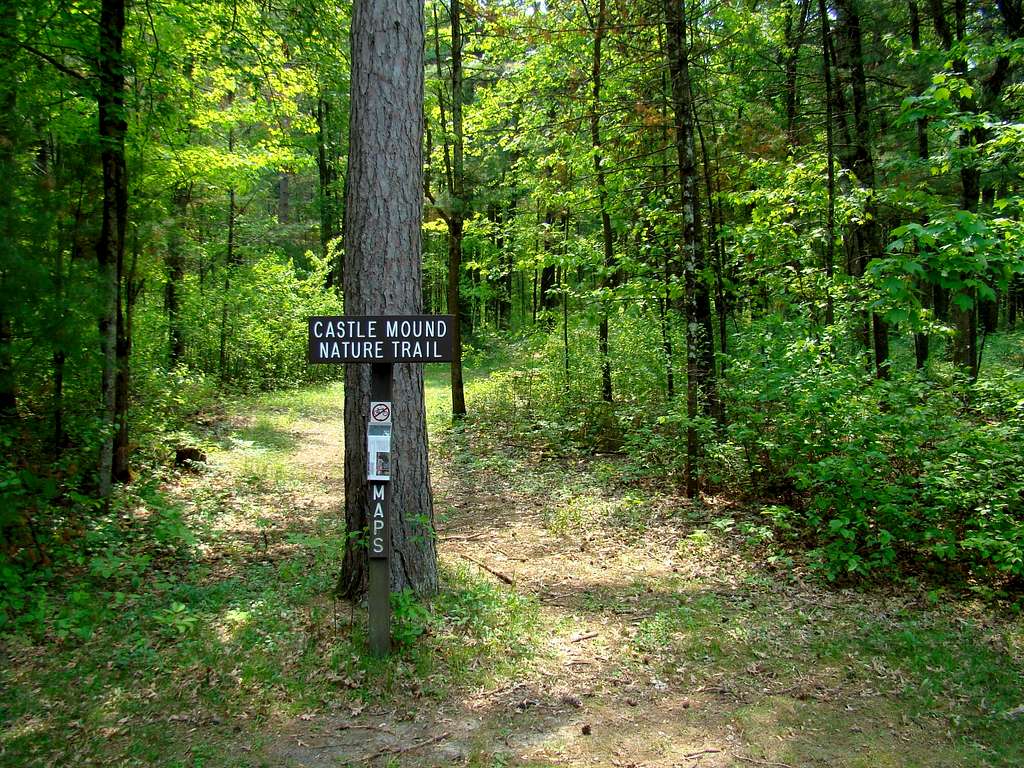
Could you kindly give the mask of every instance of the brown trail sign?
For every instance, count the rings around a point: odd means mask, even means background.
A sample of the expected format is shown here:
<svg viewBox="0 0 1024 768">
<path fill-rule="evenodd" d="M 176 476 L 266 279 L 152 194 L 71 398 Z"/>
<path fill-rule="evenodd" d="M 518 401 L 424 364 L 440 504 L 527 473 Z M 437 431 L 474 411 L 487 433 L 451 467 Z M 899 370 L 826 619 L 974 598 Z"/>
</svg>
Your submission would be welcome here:
<svg viewBox="0 0 1024 768">
<path fill-rule="evenodd" d="M 367 481 L 369 485 L 369 528 L 367 532 L 369 640 L 371 652 L 385 656 L 390 650 L 389 558 L 391 553 L 390 530 L 392 407 L 393 363 L 451 362 L 453 318 L 449 316 L 409 315 L 405 316 L 316 316 L 308 318 L 308 362 L 336 364 L 358 363 L 371 365 L 371 385 L 367 407 Z"/>
<path fill-rule="evenodd" d="M 450 362 L 452 358 L 452 339 L 453 320 L 452 316 L 411 315 L 407 316 L 360 316 L 340 317 L 318 316 L 309 318 L 308 360 L 312 363 L 405 363 Z"/>
</svg>

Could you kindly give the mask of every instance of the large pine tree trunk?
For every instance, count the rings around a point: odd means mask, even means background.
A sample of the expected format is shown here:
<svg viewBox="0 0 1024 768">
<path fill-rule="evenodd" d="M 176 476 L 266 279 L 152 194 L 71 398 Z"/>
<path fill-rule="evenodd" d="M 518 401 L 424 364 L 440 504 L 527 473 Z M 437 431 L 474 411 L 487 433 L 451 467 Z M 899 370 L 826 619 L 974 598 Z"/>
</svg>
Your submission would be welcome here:
<svg viewBox="0 0 1024 768">
<path fill-rule="evenodd" d="M 351 40 L 352 55 L 349 171 L 345 218 L 344 299 L 347 314 L 412 314 L 420 312 L 422 297 L 421 257 L 423 88 L 423 5 L 415 0 L 357 0 L 353 12 Z M 437 589 L 437 567 L 421 365 L 394 365 L 391 560 L 391 589 L 430 593 Z M 345 475 L 346 521 L 348 532 L 362 532 L 367 526 L 366 429 L 371 371 L 367 365 L 349 365 L 345 376 Z M 365 593 L 367 581 L 367 550 L 350 539 L 337 589 L 352 599 Z"/>
<path fill-rule="evenodd" d="M 109 496 L 115 472 L 115 439 L 121 432 L 118 421 L 127 415 L 118 413 L 118 406 L 127 407 L 126 399 L 118 404 L 116 381 L 118 369 L 118 317 L 124 257 L 124 244 L 127 210 L 127 177 L 125 157 L 125 137 L 127 126 L 124 111 L 124 87 L 123 35 L 126 21 L 125 0 L 102 0 L 99 27 L 98 84 L 97 99 L 102 166 L 103 204 L 101 229 L 97 247 L 97 257 L 101 276 L 102 308 L 100 320 L 101 352 L 103 357 L 101 382 L 102 420 L 108 431 L 101 446 L 100 457 L 99 489 L 101 497 Z"/>
</svg>

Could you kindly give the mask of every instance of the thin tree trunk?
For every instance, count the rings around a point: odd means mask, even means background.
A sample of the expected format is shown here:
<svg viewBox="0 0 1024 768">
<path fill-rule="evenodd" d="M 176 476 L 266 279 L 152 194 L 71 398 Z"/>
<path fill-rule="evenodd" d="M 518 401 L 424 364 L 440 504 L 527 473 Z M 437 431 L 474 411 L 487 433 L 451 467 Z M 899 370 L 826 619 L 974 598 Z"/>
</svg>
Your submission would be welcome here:
<svg viewBox="0 0 1024 768">
<path fill-rule="evenodd" d="M 856 225 L 856 250 L 854 254 L 854 275 L 859 278 L 863 277 L 868 261 L 881 255 L 881 246 L 874 195 L 876 179 L 871 147 L 871 132 L 862 46 L 861 20 L 858 0 L 839 0 L 836 4 L 839 14 L 839 26 L 844 44 L 853 97 L 854 145 L 853 170 L 860 185 L 868 191 L 863 220 Z M 889 357 L 888 326 L 881 316 L 873 314 L 871 318 L 871 328 L 874 339 L 874 359 L 876 376 L 883 379 L 889 376 Z"/>
<path fill-rule="evenodd" d="M 235 244 L 236 200 L 236 193 L 233 187 L 229 189 L 229 201 L 227 224 L 227 233 L 220 326 L 219 341 L 219 358 L 218 363 L 219 377 L 222 382 L 227 381 L 229 377 L 227 345 L 229 333 L 229 297 L 232 273 L 237 264 Z"/>
<path fill-rule="evenodd" d="M 123 289 L 119 294 L 117 332 L 117 374 L 116 381 L 117 427 L 113 472 L 115 480 L 122 483 L 130 482 L 131 478 L 129 459 L 130 454 L 128 413 L 131 381 L 131 371 L 130 362 L 132 349 L 134 306 L 140 289 L 135 280 L 138 260 L 139 246 L 137 231 L 134 231 L 133 250 L 131 266 L 125 275 Z"/>
<path fill-rule="evenodd" d="M 53 335 L 52 367 L 53 385 L 52 405 L 53 415 L 53 455 L 55 459 L 60 457 L 66 445 L 66 436 L 64 426 L 64 383 L 66 356 L 66 326 L 68 309 L 65 285 L 64 249 L 58 239 L 54 252 L 53 285 L 56 305 L 57 322 Z M 53 189 L 53 174 L 48 144 L 44 143 L 37 162 L 37 167 L 46 180 L 47 189 Z M 78 232 L 74 230 L 71 235 L 73 241 L 77 240 Z"/>
<path fill-rule="evenodd" d="M 559 298 L 557 291 L 556 269 L 554 265 L 547 265 L 542 268 L 540 275 L 540 308 L 546 312 L 545 319 L 546 323 L 549 327 L 554 323 L 550 313 L 559 306 Z M 545 240 L 545 251 L 550 250 L 550 241 L 546 235 Z"/>
<path fill-rule="evenodd" d="M 166 262 L 167 276 L 165 287 L 164 307 L 167 318 L 168 330 L 168 362 L 171 369 L 183 363 L 185 353 L 184 334 L 181 317 L 181 304 L 179 292 L 183 285 L 185 272 L 184 265 L 184 229 L 187 218 L 190 190 L 187 185 L 181 184 L 175 188 L 172 197 L 172 205 L 175 213 L 170 222 L 170 232 Z"/>
<path fill-rule="evenodd" d="M 225 382 L 229 379 L 227 345 L 229 333 L 229 297 L 232 273 L 237 264 L 237 259 L 235 245 L 235 232 L 237 208 L 235 187 L 230 187 L 229 191 L 227 225 L 227 234 L 223 286 L 223 294 L 221 298 L 221 314 L 220 323 L 218 368 L 220 381 Z M 234 149 L 234 132 L 231 128 L 228 135 L 228 152 L 232 153 Z"/>
<path fill-rule="evenodd" d="M 707 370 L 704 362 L 706 350 L 713 340 L 706 338 L 701 309 L 701 293 L 707 299 L 707 291 L 700 286 L 700 274 L 704 261 L 697 173 L 694 123 L 688 53 L 685 3 L 674 0 L 664 0 L 666 46 L 671 83 L 682 219 L 681 243 L 682 263 L 686 292 L 684 306 L 680 309 L 687 322 L 687 454 L 685 474 L 685 490 L 688 497 L 697 497 L 699 485 L 699 448 L 696 424 L 699 408 L 699 393 L 702 383 L 709 392 L 713 384 L 713 369 Z"/>
<path fill-rule="evenodd" d="M 461 0 L 450 0 L 452 116 L 453 135 L 451 189 L 452 207 L 449 224 L 448 293 L 449 307 L 453 308 L 453 358 L 451 364 L 452 410 L 453 418 L 460 418 L 466 415 L 462 357 L 462 325 L 463 305 L 460 288 L 463 254 L 464 217 L 466 208 L 464 170 L 463 108 L 463 73 L 462 60 L 463 38 L 461 27 Z"/>
<path fill-rule="evenodd" d="M 435 62 L 437 70 L 437 94 L 439 106 L 446 189 L 449 200 L 449 209 L 441 212 L 448 229 L 446 299 L 449 313 L 452 317 L 453 357 L 450 368 L 453 418 L 458 419 L 466 415 L 462 358 L 462 340 L 464 322 L 467 318 L 460 288 L 462 271 L 465 200 L 464 178 L 463 97 L 461 9 L 459 0 L 451 0 L 449 12 L 451 36 L 451 77 L 452 139 L 449 143 L 445 106 L 445 99 L 440 52 L 439 31 L 436 5 L 433 9 Z"/>
<path fill-rule="evenodd" d="M 715 214 L 715 199 L 713 191 L 713 177 L 710 159 L 701 122 L 694 111 L 694 123 L 699 142 L 705 181 L 705 188 L 708 201 L 708 239 L 707 244 L 708 252 L 713 255 L 717 252 L 719 235 L 718 223 Z M 713 374 L 715 370 L 713 321 L 710 306 L 710 293 L 704 285 L 701 298 L 702 304 L 699 308 L 704 336 L 709 340 L 704 349 L 704 368 Z M 706 411 L 720 424 L 724 423 L 723 405 L 717 391 L 717 386 L 709 387 L 706 398 Z M 725 328 L 724 315 L 720 313 L 721 347 L 724 351 Z M 722 299 L 720 272 L 716 269 L 719 303 Z"/>
<path fill-rule="evenodd" d="M 976 289 L 972 287 L 966 293 L 971 302 L 970 307 L 966 308 L 958 305 L 955 312 L 956 335 L 954 341 L 954 363 L 965 370 L 972 379 L 976 379 L 979 371 L 979 363 L 977 343 L 978 309 L 978 298 Z M 981 172 L 977 162 L 967 159 L 960 170 L 962 196 L 960 208 L 973 213 L 977 212 L 981 189 Z M 957 42 L 962 43 L 966 34 L 966 0 L 954 0 L 954 8 Z M 959 143 L 965 158 L 970 158 L 972 149 L 979 141 L 979 130 L 960 131 Z M 973 99 L 961 95 L 960 110 L 965 113 L 974 113 L 976 109 Z M 954 60 L 954 70 L 962 77 L 967 77 L 967 63 L 962 57 Z"/>
<path fill-rule="evenodd" d="M 17 80 L 12 76 L 7 76 L 0 83 L 0 172 L 4 181 L 0 185 L 0 237 L 6 252 L 0 262 L 0 427 L 17 419 L 17 385 L 12 351 L 13 337 L 13 325 L 9 305 L 11 293 L 9 286 L 8 267 L 16 261 L 14 257 L 18 248 L 13 201 L 13 181 L 16 177 L 16 148 L 18 143 L 16 133 Z M 18 0 L 0 0 L 0 54 L 8 61 L 15 55 L 18 23 Z"/>
<path fill-rule="evenodd" d="M 666 398 L 672 400 L 675 396 L 674 354 L 671 328 L 672 284 L 677 274 L 671 248 L 665 248 L 662 267 L 663 295 L 660 304 L 660 319 L 662 339 L 662 347 L 665 358 L 666 374 Z M 669 185 L 670 163 L 669 153 L 670 143 L 669 138 L 670 104 L 670 87 L 667 74 L 667 68 L 661 68 L 661 91 L 662 127 L 661 135 L 662 147 L 660 168 L 662 185 L 667 189 Z M 664 40 L 664 31 L 662 25 L 658 25 L 658 52 L 661 57 L 668 58 Z"/>
<path fill-rule="evenodd" d="M 976 292 L 972 287 L 961 292 L 970 306 L 955 305 L 952 310 L 956 332 L 953 342 L 953 362 L 975 379 L 977 375 L 977 325 Z M 955 28 L 951 28 L 946 17 L 943 0 L 929 0 L 935 30 L 947 51 L 953 51 L 954 42 L 962 42 L 966 31 L 966 5 L 964 0 L 954 0 L 954 10 Z M 980 193 L 980 171 L 975 162 L 965 161 L 960 170 L 961 192 L 960 208 L 965 211 L 977 212 Z M 977 142 L 977 131 L 961 131 L 959 141 L 961 149 L 966 150 L 964 156 L 969 157 L 971 147 Z M 965 78 L 967 74 L 967 63 L 961 56 L 953 60 L 953 70 L 961 77 Z M 962 112 L 971 113 L 975 111 L 973 100 L 961 95 L 959 107 Z"/>
<path fill-rule="evenodd" d="M 727 320 L 730 309 L 730 301 L 725 285 L 726 261 L 726 253 L 724 232 L 725 224 L 722 199 L 721 174 L 716 174 L 715 183 L 716 196 L 712 200 L 710 207 L 710 215 L 714 218 L 717 235 L 715 242 L 716 246 L 712 254 L 715 261 L 716 296 L 715 303 L 719 326 L 719 350 L 722 354 L 719 372 L 724 378 L 727 368 L 727 354 L 729 347 L 727 325 Z M 716 124 L 713 115 L 710 121 L 715 157 L 715 167 L 721 170 L 721 162 Z M 722 405 L 722 415 L 724 420 L 724 404 Z"/>
<path fill-rule="evenodd" d="M 65 344 L 66 302 L 64 282 L 64 268 L 63 251 L 59 243 L 55 251 L 54 278 L 54 291 L 59 310 L 59 321 L 54 337 L 54 347 L 52 356 L 53 372 L 53 449 L 55 457 L 59 457 L 63 451 L 66 441 L 64 425 L 64 381 L 66 357 Z"/>
<path fill-rule="evenodd" d="M 283 170 L 279 172 L 277 186 L 277 221 L 278 225 L 282 226 L 290 224 L 292 219 L 291 204 L 291 180 L 292 174 L 287 170 Z M 291 128 L 291 118 L 285 115 L 282 119 L 282 131 L 287 135 Z"/>
<path fill-rule="evenodd" d="M 834 274 L 834 257 L 836 234 L 835 209 L 836 189 L 835 171 L 833 99 L 833 84 L 831 70 L 830 42 L 831 38 L 828 20 L 828 12 L 825 0 L 818 0 L 822 42 L 822 62 L 825 88 L 827 192 L 826 227 L 824 249 L 824 265 L 826 277 L 826 308 L 825 323 L 827 327 L 834 324 L 834 303 L 832 293 L 832 286 Z"/>
<path fill-rule="evenodd" d="M 509 330 L 512 326 L 514 283 L 513 279 L 514 265 L 512 250 L 507 248 L 505 235 L 503 209 L 499 203 L 489 208 L 488 215 L 494 229 L 494 241 L 497 257 L 497 263 L 501 265 L 501 273 L 496 294 L 496 327 L 501 330 Z M 503 180 L 499 186 L 504 186 Z"/>
<path fill-rule="evenodd" d="M 597 18 L 590 18 L 593 35 L 592 82 L 592 98 L 590 116 L 591 143 L 602 227 L 603 259 L 604 270 L 601 281 L 601 288 L 614 288 L 615 281 L 612 273 L 615 258 L 612 227 L 608 207 L 606 179 L 603 161 L 600 127 L 602 73 L 602 46 L 606 21 L 606 0 L 598 0 Z M 602 375 L 602 399 L 610 404 L 613 399 L 611 364 L 609 353 L 609 323 L 607 301 L 602 297 L 601 314 L 599 325 L 599 351 Z"/>
<path fill-rule="evenodd" d="M 538 312 L 538 272 L 535 267 L 533 271 L 532 290 L 532 325 L 536 325 Z"/>
<path fill-rule="evenodd" d="M 1022 302 L 1024 298 L 1024 279 L 1019 275 L 1012 277 L 1008 293 L 1008 305 L 1007 316 L 1008 326 L 1011 331 L 1015 330 L 1017 319 L 1021 312 Z"/>
<path fill-rule="evenodd" d="M 564 275 L 563 273 L 562 292 L 562 330 L 563 352 L 563 363 L 565 378 L 565 389 L 568 394 L 570 388 L 570 356 L 568 326 L 568 292 L 567 287 L 564 282 Z"/>
<path fill-rule="evenodd" d="M 421 255 L 424 43 L 423 4 L 412 0 L 355 0 L 353 11 L 348 190 L 345 208 L 345 246 L 344 295 L 348 314 L 418 314 L 422 305 Z M 392 467 L 391 590 L 410 588 L 421 593 L 434 593 L 438 584 L 432 496 L 429 476 L 422 365 L 407 364 L 394 366 Z M 367 551 L 355 538 L 367 528 L 366 431 L 370 383 L 369 365 L 348 365 L 345 374 L 345 515 L 349 537 L 337 591 L 353 599 L 365 593 L 368 572 Z"/>
<path fill-rule="evenodd" d="M 322 258 L 327 258 L 329 254 L 329 244 L 335 235 L 335 214 L 332 185 L 334 181 L 334 168 L 328 153 L 328 123 L 330 108 L 330 103 L 321 95 L 317 100 L 316 110 L 317 130 L 318 203 L 320 222 L 320 241 Z M 328 288 L 339 283 L 334 283 L 338 269 L 331 269 L 328 275 Z"/>
<path fill-rule="evenodd" d="M 115 465 L 115 440 L 118 433 L 119 412 L 116 392 L 118 367 L 118 315 L 122 279 L 127 208 L 127 175 L 125 157 L 125 136 L 127 129 L 124 104 L 125 79 L 123 49 L 123 37 L 126 21 L 125 0 L 102 0 L 100 10 L 97 102 L 101 148 L 103 200 L 101 228 L 97 248 L 103 300 L 100 322 L 101 353 L 103 358 L 101 383 L 102 419 L 106 432 L 101 446 L 99 466 L 99 493 L 102 498 L 108 498 L 112 488 Z"/>
<path fill-rule="evenodd" d="M 809 0 L 800 0 L 799 6 L 789 5 L 784 29 L 784 38 L 786 46 L 785 73 L 786 132 L 788 148 L 792 151 L 799 143 L 797 124 L 798 86 L 798 69 L 799 55 L 805 36 L 809 6 Z M 794 14 L 798 12 L 799 16 L 796 30 L 793 29 Z"/>
<path fill-rule="evenodd" d="M 918 331 L 914 333 L 915 363 L 917 369 L 921 370 L 926 367 L 930 349 L 930 335 L 922 331 Z M 923 116 L 916 121 L 917 149 L 918 159 L 925 163 L 929 158 L 930 154 L 928 134 L 928 120 Z M 911 43 L 912 49 L 916 52 L 921 50 L 920 15 L 917 0 L 908 0 L 910 23 Z M 916 290 L 923 307 L 930 304 L 931 291 L 929 286 L 925 280 L 920 279 Z"/>
</svg>

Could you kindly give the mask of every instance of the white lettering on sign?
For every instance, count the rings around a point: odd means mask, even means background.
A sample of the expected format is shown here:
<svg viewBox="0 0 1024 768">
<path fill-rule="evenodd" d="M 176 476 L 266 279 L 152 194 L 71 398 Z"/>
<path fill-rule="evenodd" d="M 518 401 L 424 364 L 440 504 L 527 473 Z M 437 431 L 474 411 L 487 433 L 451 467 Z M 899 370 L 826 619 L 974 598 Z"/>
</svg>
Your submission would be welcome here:
<svg viewBox="0 0 1024 768">
<path fill-rule="evenodd" d="M 371 498 L 371 510 L 369 524 L 369 553 L 371 557 L 385 557 L 387 551 L 386 530 L 387 526 L 386 515 L 386 490 L 383 484 L 370 482 Z"/>
<path fill-rule="evenodd" d="M 452 322 L 448 316 L 412 315 L 413 316 L 309 317 L 309 362 L 318 363 L 415 362 L 439 362 L 451 360 L 453 355 Z"/>
<path fill-rule="evenodd" d="M 386 322 L 386 336 L 393 339 L 398 338 L 406 339 L 411 338 L 431 338 L 442 337 L 447 334 L 447 322 L 443 319 L 433 319 L 431 320 L 391 320 Z"/>
<path fill-rule="evenodd" d="M 397 357 L 430 358 L 441 360 L 443 358 L 436 341 L 413 342 L 405 341 L 392 341 L 391 343 L 393 356 Z"/>
<path fill-rule="evenodd" d="M 333 321 L 325 322 L 321 321 L 314 322 L 313 333 L 316 338 L 361 339 L 374 338 L 377 333 L 377 320 L 362 320 L 338 318 Z"/>
<path fill-rule="evenodd" d="M 324 359 L 365 359 L 369 361 L 384 356 L 384 341 L 352 341 L 332 342 L 320 341 L 319 346 L 320 357 Z"/>
</svg>

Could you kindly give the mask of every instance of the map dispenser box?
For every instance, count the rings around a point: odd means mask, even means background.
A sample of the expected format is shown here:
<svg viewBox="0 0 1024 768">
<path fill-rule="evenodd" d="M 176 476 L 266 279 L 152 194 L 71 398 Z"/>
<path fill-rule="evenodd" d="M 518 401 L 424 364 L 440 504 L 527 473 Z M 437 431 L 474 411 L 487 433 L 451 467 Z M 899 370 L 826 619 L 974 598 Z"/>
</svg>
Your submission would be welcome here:
<svg viewBox="0 0 1024 768">
<path fill-rule="evenodd" d="M 375 481 L 390 481 L 391 467 L 390 451 L 391 445 L 391 435 L 392 429 L 391 425 L 371 424 L 368 428 L 367 437 L 368 455 L 368 480 Z"/>
<path fill-rule="evenodd" d="M 367 456 L 368 480 L 375 481 L 390 481 L 391 469 L 392 403 L 385 401 L 372 401 L 370 407 L 367 434 Z"/>
</svg>

